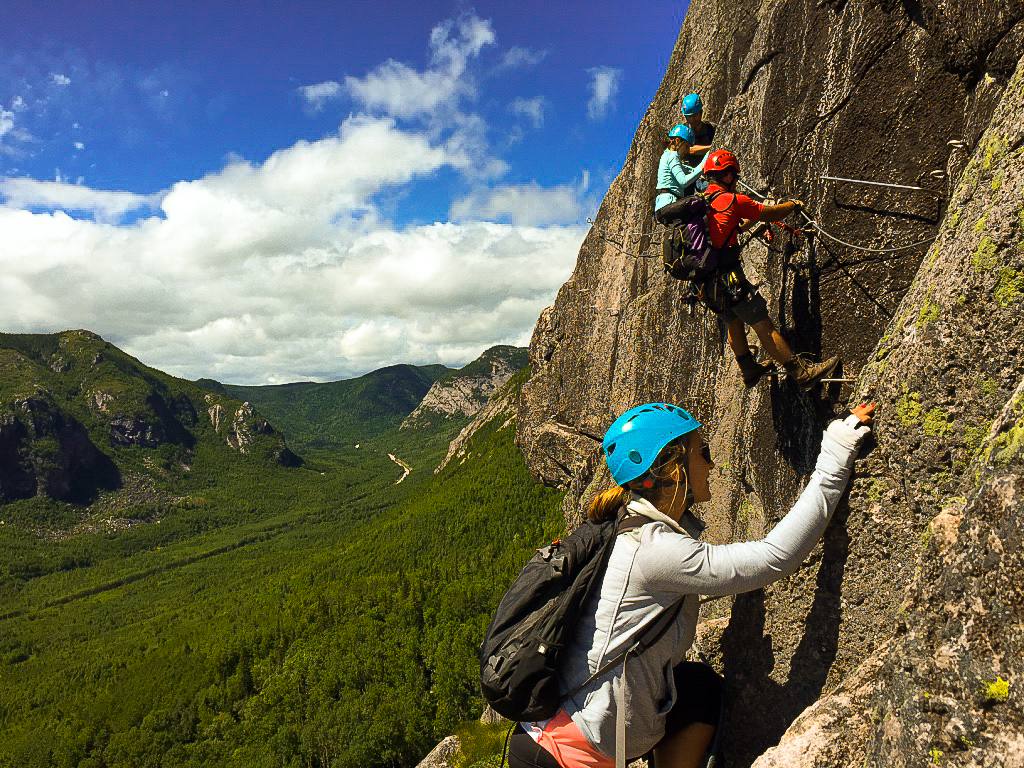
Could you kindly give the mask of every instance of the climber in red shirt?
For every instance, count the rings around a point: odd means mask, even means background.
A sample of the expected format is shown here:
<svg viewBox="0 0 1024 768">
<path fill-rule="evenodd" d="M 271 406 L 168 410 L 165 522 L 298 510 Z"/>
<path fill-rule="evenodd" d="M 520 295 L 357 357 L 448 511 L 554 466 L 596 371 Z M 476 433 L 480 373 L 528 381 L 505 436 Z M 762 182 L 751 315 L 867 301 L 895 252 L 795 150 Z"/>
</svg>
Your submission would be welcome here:
<svg viewBox="0 0 1024 768">
<path fill-rule="evenodd" d="M 711 208 L 708 218 L 708 227 L 713 247 L 719 251 L 718 269 L 698 285 L 698 296 L 705 305 L 723 317 L 728 327 L 728 341 L 737 359 L 745 384 L 752 387 L 772 366 L 755 362 L 747 342 L 745 326 L 749 325 L 757 335 L 765 352 L 783 367 L 799 386 L 808 390 L 833 371 L 840 361 L 837 356 L 820 363 L 808 363 L 794 354 L 769 317 L 767 306 L 757 287 L 748 281 L 742 270 L 737 233 L 751 227 L 757 222 L 778 222 L 802 208 L 804 203 L 796 199 L 766 207 L 749 197 L 735 192 L 740 174 L 740 166 L 734 154 L 724 149 L 711 152 L 705 161 L 704 174 L 709 181 L 708 196 Z"/>
</svg>

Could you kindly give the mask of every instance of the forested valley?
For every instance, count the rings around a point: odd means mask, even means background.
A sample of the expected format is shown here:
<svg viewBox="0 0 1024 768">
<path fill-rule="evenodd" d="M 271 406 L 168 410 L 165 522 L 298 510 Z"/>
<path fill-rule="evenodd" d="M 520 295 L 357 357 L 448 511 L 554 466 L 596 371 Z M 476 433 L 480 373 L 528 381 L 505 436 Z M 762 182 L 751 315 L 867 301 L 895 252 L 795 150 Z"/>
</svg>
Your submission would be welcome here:
<svg viewBox="0 0 1024 768">
<path fill-rule="evenodd" d="M 310 450 L 301 466 L 285 466 L 258 456 L 225 451 L 214 440 L 198 439 L 189 456 L 189 469 L 167 481 L 175 501 L 119 510 L 116 526 L 72 524 L 84 511 L 71 503 L 38 497 L 0 503 L 0 764 L 6 768 L 186 766 L 344 767 L 349 766 L 413 766 L 442 738 L 481 713 L 475 652 L 496 602 L 537 545 L 561 534 L 560 493 L 534 484 L 514 443 L 511 409 L 474 434 L 465 461 L 432 474 L 465 419 L 425 433 L 390 427 L 360 442 L 338 438 L 339 449 Z M 168 462 L 167 447 L 135 453 L 139 464 Z M 408 461 L 414 471 L 398 485 L 402 470 L 386 456 L 390 452 Z M 528 374 L 524 371 L 505 388 L 514 391 Z"/>
</svg>

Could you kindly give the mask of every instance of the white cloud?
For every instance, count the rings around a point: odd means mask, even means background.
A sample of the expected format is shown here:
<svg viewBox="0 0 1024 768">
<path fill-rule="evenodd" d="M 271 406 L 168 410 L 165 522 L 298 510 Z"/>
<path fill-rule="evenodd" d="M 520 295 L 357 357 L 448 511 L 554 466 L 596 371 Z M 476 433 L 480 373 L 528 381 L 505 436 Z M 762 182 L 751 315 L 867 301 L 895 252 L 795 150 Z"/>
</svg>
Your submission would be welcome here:
<svg viewBox="0 0 1024 768">
<path fill-rule="evenodd" d="M 509 111 L 515 115 L 529 118 L 535 127 L 541 127 L 544 121 L 545 101 L 542 96 L 531 99 L 521 98 L 517 98 L 509 105 Z"/>
<path fill-rule="evenodd" d="M 622 74 L 622 70 L 604 66 L 589 68 L 587 71 L 591 76 L 589 88 L 591 94 L 588 104 L 588 114 L 591 119 L 602 119 L 614 106 L 614 100 L 618 92 Z"/>
<path fill-rule="evenodd" d="M 302 86 L 298 89 L 305 102 L 307 107 L 312 111 L 317 112 L 323 109 L 326 104 L 340 98 L 343 90 L 341 84 L 335 81 L 326 81 L 317 84 Z"/>
<path fill-rule="evenodd" d="M 173 186 L 160 201 L 161 214 L 113 227 L 98 220 L 145 201 L 141 196 L 92 190 L 60 182 L 3 181 L 7 204 L 0 206 L 0 228 L 6 239 L 0 254 L 0 327 L 7 331 L 50 331 L 78 327 L 91 328 L 152 366 L 189 378 L 208 376 L 242 384 L 348 377 L 397 362 L 462 364 L 495 343 L 526 343 L 538 315 L 569 275 L 585 230 L 577 226 L 516 226 L 471 220 L 392 231 L 380 218 L 374 196 L 464 160 L 446 146 L 398 129 L 392 120 L 358 117 L 347 119 L 336 136 L 283 148 L 260 165 L 234 160 L 218 172 Z M 96 211 L 98 221 L 21 209 L 44 205 Z"/>
<path fill-rule="evenodd" d="M 0 178 L 0 197 L 4 198 L 8 206 L 19 208 L 44 208 L 88 213 L 95 216 L 98 221 L 117 222 L 127 213 L 154 206 L 159 201 L 156 197 L 139 195 L 124 191 L 97 190 L 63 181 L 40 181 L 22 178 Z"/>
<path fill-rule="evenodd" d="M 520 226 L 548 226 L 556 224 L 580 224 L 584 216 L 584 196 L 587 190 L 588 179 L 585 174 L 582 183 L 543 187 L 535 182 L 524 184 L 508 184 L 477 191 L 454 202 L 451 207 L 450 216 L 454 221 L 469 221 L 481 219 L 493 221 L 507 221 Z"/>
<path fill-rule="evenodd" d="M 336 134 L 314 141 L 299 141 L 259 162 L 233 156 L 219 169 L 150 197 L 56 181 L 0 179 L 0 229 L 6 238 L 0 256 L 0 330 L 42 332 L 81 327 L 92 329 L 151 365 L 188 379 L 209 376 L 237 384 L 340 379 L 399 362 L 462 365 L 495 343 L 527 344 L 537 317 L 570 273 L 586 229 L 578 224 L 589 201 L 587 179 L 550 188 L 535 184 L 499 184 L 509 166 L 490 149 L 488 122 L 465 106 L 476 97 L 480 54 L 496 40 L 491 24 L 469 13 L 434 27 L 424 70 L 390 60 L 361 77 L 316 83 L 298 89 L 308 109 L 345 95 L 363 112 L 345 119 Z M 474 191 L 450 205 L 453 221 L 396 229 L 386 217 L 419 179 L 448 183 L 453 172 Z M 538 126 L 544 121 L 544 101 L 523 99 L 509 109 Z M 542 55 L 514 49 L 504 56 L 503 65 L 527 66 Z M 152 77 L 144 91 L 155 96 L 165 79 Z M 75 132 L 74 139 L 90 144 L 89 136 Z M 115 77 L 106 90 L 120 94 Z"/>
<path fill-rule="evenodd" d="M 459 98 L 475 95 L 475 88 L 472 78 L 467 75 L 467 67 L 470 60 L 478 56 L 483 47 L 494 42 L 495 36 L 489 21 L 468 15 L 438 24 L 431 32 L 429 47 L 429 69 L 420 72 L 402 63 L 390 59 L 363 78 L 346 77 L 344 86 L 352 98 L 371 111 L 381 111 L 398 118 L 436 116 L 443 107 L 455 107 Z"/>
<path fill-rule="evenodd" d="M 50 80 L 53 84 L 60 86 L 67 86 L 71 84 L 71 78 L 63 74 L 57 73 L 51 73 Z"/>
<path fill-rule="evenodd" d="M 0 139 L 8 133 L 14 128 L 13 112 L 7 111 L 0 108 Z"/>
<path fill-rule="evenodd" d="M 513 46 L 507 50 L 502 58 L 499 69 L 515 69 L 534 66 L 542 61 L 547 56 L 547 51 L 535 51 L 517 46 Z"/>
</svg>

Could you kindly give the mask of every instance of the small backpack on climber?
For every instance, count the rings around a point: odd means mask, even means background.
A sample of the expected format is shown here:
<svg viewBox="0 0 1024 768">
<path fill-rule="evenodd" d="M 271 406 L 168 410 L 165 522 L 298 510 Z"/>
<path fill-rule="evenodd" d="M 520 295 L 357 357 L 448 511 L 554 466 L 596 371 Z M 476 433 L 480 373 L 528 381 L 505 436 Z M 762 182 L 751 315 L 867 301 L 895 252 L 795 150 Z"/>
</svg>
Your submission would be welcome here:
<svg viewBox="0 0 1024 768">
<path fill-rule="evenodd" d="M 557 672 L 587 599 L 600 585 L 617 535 L 651 522 L 649 518 L 633 515 L 603 522 L 587 521 L 566 537 L 538 550 L 521 572 L 499 604 L 479 651 L 482 696 L 497 713 L 512 721 L 538 721 L 552 718 L 558 711 L 564 698 L 574 692 L 560 693 Z M 681 601 L 666 609 L 631 652 L 635 655 L 659 639 L 675 618 L 682 605 Z M 576 690 L 581 689 L 625 660 L 625 653 L 606 663 Z"/>
<path fill-rule="evenodd" d="M 675 218 L 670 222 L 662 244 L 662 259 L 665 272 L 677 280 L 699 282 L 715 272 L 719 262 L 717 250 L 712 245 L 708 220 L 712 202 L 722 191 L 709 195 L 698 193 L 684 199 L 674 208 Z"/>
</svg>

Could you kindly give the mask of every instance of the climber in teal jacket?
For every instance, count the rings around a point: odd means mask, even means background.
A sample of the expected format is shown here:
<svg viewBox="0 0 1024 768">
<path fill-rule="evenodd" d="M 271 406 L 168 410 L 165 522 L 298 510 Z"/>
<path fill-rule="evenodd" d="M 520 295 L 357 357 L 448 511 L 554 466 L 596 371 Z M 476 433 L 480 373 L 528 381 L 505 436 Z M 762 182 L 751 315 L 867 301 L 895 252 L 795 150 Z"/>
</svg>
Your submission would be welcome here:
<svg viewBox="0 0 1024 768">
<path fill-rule="evenodd" d="M 668 133 L 668 143 L 660 159 L 657 180 L 657 196 L 655 200 L 655 219 L 662 224 L 669 224 L 675 217 L 675 204 L 683 198 L 693 194 L 702 171 L 701 167 L 693 168 L 681 161 L 680 157 L 688 157 L 690 147 L 694 140 L 692 132 L 686 125 L 678 124 Z"/>
</svg>

